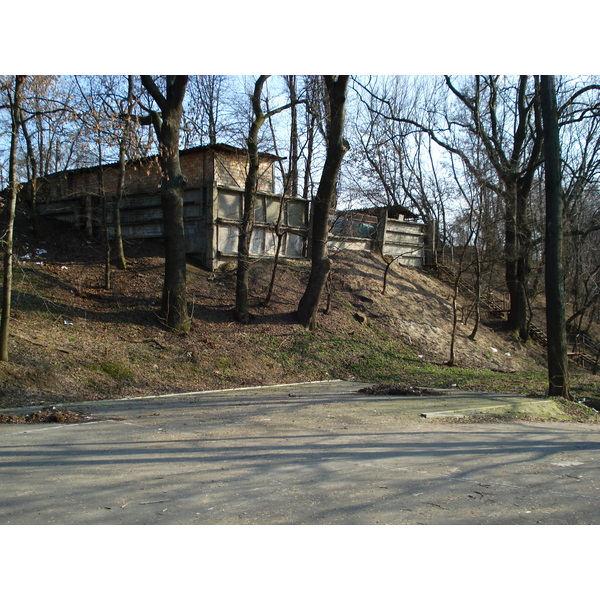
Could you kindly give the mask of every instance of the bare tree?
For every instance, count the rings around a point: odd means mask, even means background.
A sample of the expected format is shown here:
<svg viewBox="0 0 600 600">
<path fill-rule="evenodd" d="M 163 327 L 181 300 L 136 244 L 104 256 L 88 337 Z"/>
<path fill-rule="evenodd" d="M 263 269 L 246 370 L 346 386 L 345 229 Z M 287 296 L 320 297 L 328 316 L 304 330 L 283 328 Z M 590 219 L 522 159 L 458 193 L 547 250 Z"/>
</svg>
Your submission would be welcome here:
<svg viewBox="0 0 600 600">
<path fill-rule="evenodd" d="M 64 133 L 74 130 L 80 131 L 80 127 L 76 119 L 76 113 L 71 105 L 71 89 L 57 76 L 28 76 L 23 85 L 20 121 L 25 147 L 25 159 L 26 175 L 29 185 L 25 188 L 27 200 L 32 217 L 35 235 L 39 235 L 38 204 L 38 197 L 43 180 L 53 164 L 52 155 L 58 160 L 58 147 L 70 161 L 74 156 L 76 146 L 81 147 L 81 140 L 78 135 L 76 143 Z"/>
<path fill-rule="evenodd" d="M 159 142 L 159 154 L 162 173 L 161 190 L 161 198 L 164 227 L 165 253 L 165 265 L 161 312 L 167 326 L 175 331 L 188 332 L 191 325 L 187 306 L 186 261 L 183 209 L 183 196 L 186 180 L 181 170 L 179 155 L 179 135 L 183 111 L 183 103 L 188 77 L 184 75 L 166 75 L 166 90 L 164 94 L 151 76 L 141 75 L 142 83 L 160 110 L 149 110 Z"/>
<path fill-rule="evenodd" d="M 97 197 L 100 201 L 101 213 L 100 225 L 102 232 L 102 238 L 104 249 L 104 289 L 111 290 L 111 249 L 109 227 L 109 204 L 104 175 L 104 155 L 106 139 L 110 129 L 104 105 L 105 99 L 100 87 L 101 81 L 95 77 L 86 77 L 83 82 L 76 76 L 76 83 L 78 87 L 82 104 L 78 113 L 83 125 L 83 131 L 87 131 L 90 136 L 90 145 L 96 148 L 97 172 Z M 87 89 L 83 89 L 82 85 L 87 85 Z"/>
<path fill-rule="evenodd" d="M 296 81 L 295 76 L 286 76 L 286 82 L 288 86 L 292 115 L 290 130 L 290 151 L 287 170 L 285 168 L 282 161 L 277 162 L 283 184 L 279 204 L 279 210 L 274 232 L 276 240 L 272 272 L 263 305 L 268 307 L 273 295 L 277 272 L 285 234 L 285 217 L 287 201 L 286 196 L 296 196 L 298 192 L 298 168 L 299 156 L 297 120 L 297 104 L 299 103 L 296 88 Z M 276 131 L 274 126 L 273 119 L 269 118 L 272 140 L 275 154 L 279 155 Z"/>
<path fill-rule="evenodd" d="M 305 328 L 314 329 L 317 323 L 316 317 L 319 303 L 331 266 L 327 246 L 330 210 L 335 205 L 337 179 L 343 158 L 348 149 L 348 143 L 344 137 L 344 131 L 347 91 L 349 76 L 340 75 L 336 76 L 323 76 L 327 90 L 326 105 L 328 115 L 327 140 L 327 153 L 318 189 L 313 202 L 311 262 L 311 269 L 308 283 L 297 310 L 297 318 Z"/>
<path fill-rule="evenodd" d="M 482 296 L 483 258 L 486 253 L 482 242 L 484 225 L 489 225 L 487 218 L 489 204 L 486 197 L 486 189 L 481 187 L 478 181 L 468 171 L 462 175 L 458 173 L 455 160 L 451 158 L 452 171 L 457 189 L 462 197 L 466 207 L 454 222 L 454 228 L 462 228 L 462 233 L 459 254 L 454 291 L 455 295 L 453 305 L 453 309 L 455 313 L 455 322 L 454 327 L 456 327 L 456 298 L 461 276 L 474 269 L 473 285 L 467 285 L 467 289 L 473 292 L 474 298 L 472 305 L 467 311 L 467 315 L 464 319 L 465 325 L 472 308 L 475 312 L 474 325 L 468 338 L 474 340 L 477 334 L 481 317 L 480 310 L 481 294 Z"/>
<path fill-rule="evenodd" d="M 404 119 L 421 119 L 420 108 L 428 103 L 436 104 L 437 99 L 428 99 L 432 93 L 430 79 L 416 77 L 396 78 L 369 78 L 368 83 L 362 83 L 359 77 L 354 79 L 354 87 L 359 93 L 360 102 L 358 106 L 351 141 L 353 145 L 344 174 L 347 181 L 346 190 L 361 203 L 367 202 L 374 206 L 402 206 L 413 211 L 429 226 L 431 257 L 435 264 L 437 260 L 436 248 L 447 243 L 446 204 L 452 197 L 453 191 L 444 180 L 440 154 L 432 146 L 433 142 L 426 132 Z"/>
<path fill-rule="evenodd" d="M 511 300 L 508 327 L 518 338 L 524 340 L 528 338 L 527 311 L 528 303 L 527 288 L 530 265 L 531 232 L 528 220 L 528 201 L 535 174 L 539 167 L 541 158 L 541 137 L 539 133 L 539 100 L 537 83 L 532 84 L 528 76 L 523 75 L 514 83 L 499 77 L 475 77 L 470 86 L 459 89 L 449 76 L 445 78 L 446 84 L 463 112 L 458 114 L 455 121 L 463 132 L 475 139 L 483 149 L 497 180 L 484 179 L 481 183 L 494 191 L 504 201 L 505 219 L 505 260 L 506 282 Z M 482 175 L 464 149 L 446 144 L 446 148 L 460 155 L 468 169 L 476 176 Z"/>
<path fill-rule="evenodd" d="M 86 160 L 97 166 L 98 175 L 97 190 L 94 195 L 100 203 L 101 211 L 99 222 L 101 228 L 105 253 L 105 288 L 110 290 L 111 284 L 112 252 L 114 243 L 118 268 L 125 269 L 127 265 L 124 249 L 121 226 L 121 205 L 125 196 L 126 168 L 127 159 L 144 154 L 135 126 L 140 118 L 134 116 L 133 112 L 137 99 L 134 76 L 130 75 L 125 78 L 121 76 L 75 76 L 74 80 L 79 94 L 75 96 L 70 110 L 75 114 L 81 123 L 81 137 L 87 140 Z M 105 163 L 110 162 L 117 158 L 117 169 L 116 188 L 112 184 L 108 190 L 105 184 Z"/>
<path fill-rule="evenodd" d="M 518 338 L 524 340 L 528 337 L 527 314 L 528 303 L 527 290 L 531 244 L 531 233 L 528 220 L 528 200 L 535 175 L 541 163 L 541 138 L 538 125 L 540 118 L 538 85 L 534 79 L 524 75 L 515 80 L 498 76 L 477 76 L 457 81 L 448 76 L 444 76 L 444 85 L 450 99 L 436 98 L 434 103 L 425 107 L 421 114 L 405 116 L 393 114 L 389 99 L 376 97 L 383 104 L 379 112 L 387 118 L 410 125 L 427 134 L 441 148 L 461 158 L 466 168 L 503 201 L 505 213 L 505 278 L 511 301 L 508 326 Z M 472 161 L 473 147 L 482 147 L 494 178 L 487 178 L 488 169 L 482 172 Z"/>
<path fill-rule="evenodd" d="M 451 336 L 449 354 L 449 359 L 446 364 L 449 366 L 455 366 L 456 362 L 455 350 L 456 344 L 456 338 L 458 323 L 458 298 L 461 279 L 468 267 L 465 263 L 465 258 L 468 250 L 469 238 L 466 243 L 461 249 L 458 261 L 456 265 L 453 278 L 451 302 L 452 310 L 452 319 Z"/>
<path fill-rule="evenodd" d="M 594 320 L 594 315 L 600 304 L 600 265 L 597 248 L 600 243 L 600 196 L 599 192 L 600 174 L 600 115 L 598 110 L 600 93 L 596 77 L 584 78 L 583 85 L 579 77 L 574 82 L 555 76 L 559 119 L 562 171 L 563 207 L 565 217 L 564 228 L 564 263 L 570 266 L 565 272 L 565 288 L 568 316 L 566 322 L 568 330 L 574 334 L 587 333 Z"/>
<path fill-rule="evenodd" d="M 232 85 L 230 77 L 222 75 L 195 75 L 189 79 L 183 126 L 183 146 L 188 147 L 196 145 L 215 144 L 219 141 L 224 142 L 228 141 L 233 131 L 234 126 L 229 113 L 229 108 Z"/>
<path fill-rule="evenodd" d="M 314 189 L 313 170 L 316 164 L 315 160 L 318 148 L 317 135 L 320 131 L 324 138 L 325 133 L 322 128 L 322 124 L 325 119 L 323 112 L 323 107 L 325 103 L 325 93 L 322 77 L 316 76 L 305 76 L 303 79 L 303 92 L 306 99 L 305 124 L 306 139 L 301 154 L 304 160 L 304 171 L 302 189 L 302 197 L 307 198 L 312 198 Z"/>
<path fill-rule="evenodd" d="M 238 241 L 238 257 L 236 277 L 236 300 L 235 317 L 239 322 L 248 323 L 250 319 L 248 301 L 249 287 L 250 244 L 254 221 L 255 201 L 255 195 L 258 184 L 260 163 L 258 145 L 258 138 L 259 132 L 266 118 L 261 106 L 261 98 L 263 87 L 269 75 L 261 75 L 255 82 L 254 91 L 250 98 L 253 112 L 253 120 L 250 126 L 247 142 L 249 164 L 245 184 L 242 221 Z"/>
<path fill-rule="evenodd" d="M 123 270 L 127 268 L 127 261 L 125 255 L 123 243 L 121 223 L 121 213 L 120 209 L 125 195 L 125 182 L 127 151 L 131 143 L 131 132 L 133 125 L 133 111 L 135 103 L 134 88 L 134 76 L 129 74 L 128 78 L 127 97 L 125 107 L 125 111 L 121 113 L 124 123 L 122 132 L 120 136 L 119 143 L 118 176 L 116 193 L 114 201 L 113 213 L 114 233 L 115 241 L 117 248 L 117 255 L 119 267 Z"/>
<path fill-rule="evenodd" d="M 565 303 L 562 246 L 563 203 L 561 179 L 561 162 L 558 117 L 554 76 L 541 76 L 541 97 L 543 120 L 546 196 L 546 269 L 545 273 L 546 289 L 546 316 L 548 345 L 547 350 L 548 360 L 549 396 L 558 396 L 570 399 L 571 395 L 569 379 L 565 317 Z"/>
<path fill-rule="evenodd" d="M 259 181 L 260 158 L 259 153 L 259 131 L 266 120 L 275 115 L 289 108 L 296 103 L 295 98 L 293 102 L 280 107 L 263 112 L 261 101 L 264 84 L 270 76 L 262 74 L 255 83 L 253 92 L 250 98 L 252 107 L 253 119 L 251 123 L 247 139 L 247 144 L 249 163 L 245 184 L 242 219 L 238 241 L 238 258 L 236 282 L 236 299 L 235 318 L 242 323 L 248 323 L 250 319 L 249 308 L 249 280 L 250 258 L 250 245 L 254 222 L 256 192 Z"/>
<path fill-rule="evenodd" d="M 2 311 L 0 322 L 0 361 L 8 361 L 9 357 L 8 346 L 11 306 L 13 264 L 13 249 L 14 225 L 18 192 L 18 181 L 16 172 L 18 135 L 21 124 L 21 98 L 23 85 L 26 76 L 18 75 L 14 77 L 13 91 L 7 90 L 8 101 L 11 117 L 11 136 L 9 162 L 9 195 L 6 218 L 6 228 L 2 240 L 4 255 L 3 265 L 4 269 L 3 276 Z"/>
<path fill-rule="evenodd" d="M 291 118 L 290 127 L 290 148 L 288 166 L 289 177 L 288 175 L 289 184 L 287 193 L 292 196 L 297 196 L 299 187 L 298 163 L 299 149 L 298 119 L 297 110 L 297 106 L 296 75 L 287 75 L 285 79 L 289 94 Z"/>
<path fill-rule="evenodd" d="M 23 111 L 33 148 L 33 154 L 36 158 L 39 177 L 55 172 L 78 166 L 84 166 L 81 158 L 84 152 L 85 142 L 81 135 L 81 123 L 77 118 L 76 112 L 73 108 L 74 99 L 77 94 L 75 78 L 54 76 L 30 76 L 26 83 L 26 95 L 23 99 Z"/>
<path fill-rule="evenodd" d="M 26 155 L 29 174 L 29 203 L 33 221 L 35 235 L 40 235 L 37 205 L 38 197 L 38 179 L 39 173 L 37 157 L 33 147 L 32 138 L 22 109 L 21 107 L 20 120 L 21 127 L 27 150 Z"/>
</svg>

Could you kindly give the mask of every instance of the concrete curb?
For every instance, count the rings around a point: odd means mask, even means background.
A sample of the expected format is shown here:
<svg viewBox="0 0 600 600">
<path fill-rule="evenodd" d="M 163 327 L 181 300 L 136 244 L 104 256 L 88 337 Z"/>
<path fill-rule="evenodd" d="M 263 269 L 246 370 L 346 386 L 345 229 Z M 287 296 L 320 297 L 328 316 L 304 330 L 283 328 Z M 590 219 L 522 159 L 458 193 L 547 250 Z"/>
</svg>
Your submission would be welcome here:
<svg viewBox="0 0 600 600">
<path fill-rule="evenodd" d="M 532 406 L 547 405 L 550 409 L 556 406 L 553 400 L 542 400 L 538 401 L 513 403 L 490 406 L 485 406 L 473 408 L 443 411 L 438 411 L 420 414 L 425 418 L 465 418 L 471 416 L 490 414 L 499 415 L 510 413 L 529 414 L 527 410 L 518 410 L 523 407 Z"/>
<path fill-rule="evenodd" d="M 99 405 L 132 401 L 151 400 L 174 398 L 180 398 L 219 393 L 267 389 L 305 385 L 343 382 L 348 380 L 333 379 L 335 380 L 322 380 L 279 384 L 275 384 L 260 386 L 254 386 L 235 388 L 216 389 L 157 395 L 139 396 L 128 396 L 120 398 L 101 400 L 85 400 L 81 402 L 57 403 L 52 405 L 53 407 L 66 408 L 77 406 L 95 405 Z M 48 405 L 32 405 L 32 406 L 16 408 L 6 407 L 0 407 L 0 412 L 7 410 L 14 412 L 27 412 L 41 410 L 48 407 Z"/>
</svg>

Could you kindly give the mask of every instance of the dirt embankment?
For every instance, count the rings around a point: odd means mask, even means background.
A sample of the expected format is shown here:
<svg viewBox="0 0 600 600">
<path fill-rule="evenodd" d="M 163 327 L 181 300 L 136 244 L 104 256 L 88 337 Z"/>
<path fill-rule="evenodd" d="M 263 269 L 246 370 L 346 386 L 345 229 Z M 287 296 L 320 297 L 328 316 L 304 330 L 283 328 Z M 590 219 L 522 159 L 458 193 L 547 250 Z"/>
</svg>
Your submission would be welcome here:
<svg viewBox="0 0 600 600">
<path fill-rule="evenodd" d="M 34 237 L 29 223 L 18 222 L 18 231 L 9 363 L 0 365 L 0 406 L 24 406 L 115 397 L 134 396 L 326 379 L 353 377 L 373 382 L 391 380 L 395 384 L 437 387 L 450 386 L 456 371 L 444 371 L 441 366 L 448 360 L 452 316 L 449 287 L 426 273 L 394 265 L 388 276 L 386 294 L 382 294 L 385 263 L 380 257 L 367 253 L 334 253 L 329 312 L 319 314 L 320 329 L 309 333 L 296 323 L 294 312 L 306 284 L 310 264 L 306 261 L 289 263 L 278 270 L 274 299 L 267 308 L 263 303 L 273 264 L 267 261 L 255 262 L 251 272 L 252 323 L 246 326 L 234 322 L 235 274 L 231 269 L 210 274 L 192 263 L 188 264 L 188 288 L 193 330 L 185 336 L 166 331 L 157 317 L 161 294 L 164 259 L 160 242 L 127 242 L 128 270 L 111 269 L 111 290 L 104 289 L 104 269 L 101 243 L 87 239 L 67 225 L 49 220 L 42 222 L 42 237 Z M 465 368 L 505 373 L 543 372 L 543 351 L 533 345 L 521 346 L 493 328 L 482 326 L 475 340 L 467 339 L 474 323 L 465 309 L 457 333 L 456 358 L 465 380 Z"/>
</svg>

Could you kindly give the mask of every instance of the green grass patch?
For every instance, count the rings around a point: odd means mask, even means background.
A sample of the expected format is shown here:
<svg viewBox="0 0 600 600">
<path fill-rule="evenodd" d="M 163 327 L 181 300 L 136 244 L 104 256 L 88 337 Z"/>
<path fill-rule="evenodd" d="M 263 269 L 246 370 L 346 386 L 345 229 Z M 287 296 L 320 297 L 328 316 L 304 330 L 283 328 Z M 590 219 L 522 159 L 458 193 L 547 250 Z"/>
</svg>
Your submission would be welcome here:
<svg viewBox="0 0 600 600">
<path fill-rule="evenodd" d="M 414 350 L 386 335 L 328 337 L 327 333 L 315 332 L 302 332 L 288 338 L 272 336 L 265 339 L 264 350 L 289 373 L 312 377 L 354 378 L 364 382 L 425 386 L 438 388 L 480 390 L 520 394 L 525 395 L 546 393 L 547 377 L 544 372 L 500 373 L 486 369 L 450 367 L 440 363 L 431 363 L 417 357 Z"/>
<path fill-rule="evenodd" d="M 98 370 L 104 372 L 118 382 L 130 381 L 134 379 L 134 374 L 132 370 L 125 366 L 117 362 L 103 362 L 98 365 L 90 368 L 93 370 Z"/>
</svg>

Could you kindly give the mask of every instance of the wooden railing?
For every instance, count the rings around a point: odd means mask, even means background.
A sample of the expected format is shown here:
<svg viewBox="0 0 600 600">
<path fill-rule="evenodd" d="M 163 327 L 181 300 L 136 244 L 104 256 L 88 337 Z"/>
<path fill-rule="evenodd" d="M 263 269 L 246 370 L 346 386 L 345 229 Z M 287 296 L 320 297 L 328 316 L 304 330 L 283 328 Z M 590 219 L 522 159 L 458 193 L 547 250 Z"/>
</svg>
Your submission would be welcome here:
<svg viewBox="0 0 600 600">
<path fill-rule="evenodd" d="M 600 357 L 600 344 L 594 341 L 591 337 L 584 333 L 580 332 L 573 332 L 568 334 L 568 344 L 572 347 L 569 353 L 570 357 L 577 363 L 586 368 L 590 368 L 594 373 L 598 372 Z"/>
</svg>

